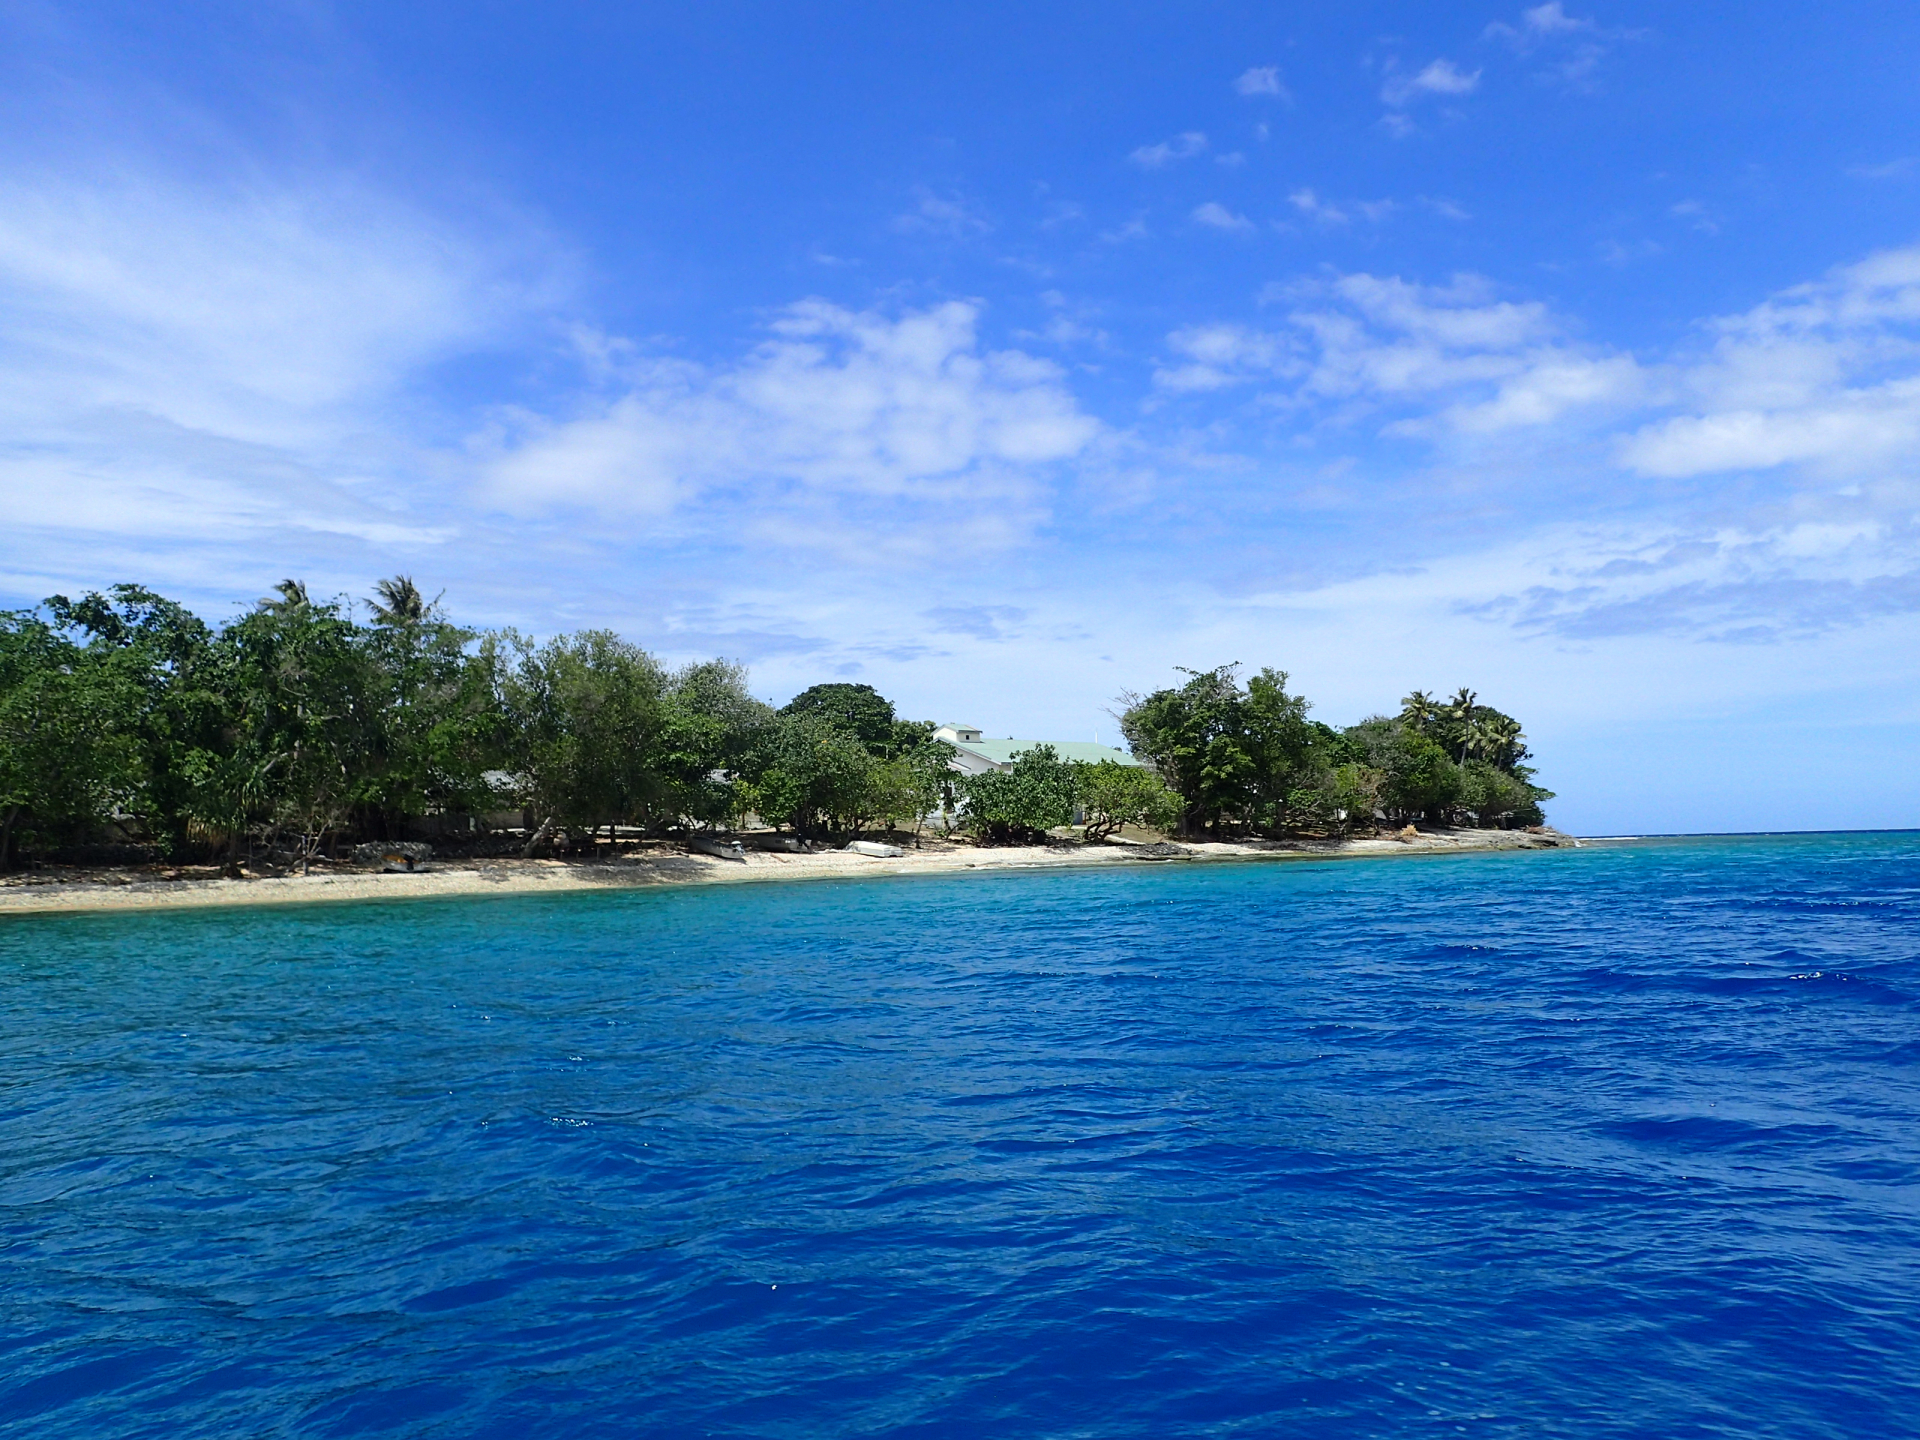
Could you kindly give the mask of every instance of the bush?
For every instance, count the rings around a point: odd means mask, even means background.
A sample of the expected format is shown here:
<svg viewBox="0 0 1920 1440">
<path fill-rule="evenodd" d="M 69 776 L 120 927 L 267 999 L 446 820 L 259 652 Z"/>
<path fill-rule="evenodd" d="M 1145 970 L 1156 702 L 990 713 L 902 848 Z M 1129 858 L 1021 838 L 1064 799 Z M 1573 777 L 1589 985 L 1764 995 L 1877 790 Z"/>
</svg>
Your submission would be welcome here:
<svg viewBox="0 0 1920 1440">
<path fill-rule="evenodd" d="M 1106 838 L 1128 823 L 1165 833 L 1177 826 L 1181 812 L 1180 800 L 1151 769 L 1104 759 L 1096 763 L 1077 765 L 1077 796 L 1085 818 L 1085 839 L 1097 840 Z"/>
<path fill-rule="evenodd" d="M 1010 769 L 966 777 L 955 786 L 960 794 L 963 824 L 988 844 L 1024 843 L 1043 838 L 1047 830 L 1070 823 L 1075 809 L 1076 766 L 1061 760 L 1050 745 L 1041 745 L 1016 755 Z"/>
</svg>

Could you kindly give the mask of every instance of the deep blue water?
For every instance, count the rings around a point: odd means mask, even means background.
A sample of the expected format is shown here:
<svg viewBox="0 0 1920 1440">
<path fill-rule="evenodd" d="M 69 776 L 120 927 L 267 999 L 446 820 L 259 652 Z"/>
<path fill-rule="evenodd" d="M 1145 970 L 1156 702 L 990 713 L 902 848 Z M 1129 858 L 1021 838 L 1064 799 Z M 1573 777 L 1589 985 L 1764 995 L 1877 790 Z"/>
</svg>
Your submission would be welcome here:
<svg viewBox="0 0 1920 1440">
<path fill-rule="evenodd" d="M 20 918 L 0 923 L 0 1431 L 56 1436 L 1316 1436 L 1895 1437 L 1920 1430 L 1920 835 L 1648 842 L 1561 852 L 984 876 L 128 916 Z"/>
</svg>

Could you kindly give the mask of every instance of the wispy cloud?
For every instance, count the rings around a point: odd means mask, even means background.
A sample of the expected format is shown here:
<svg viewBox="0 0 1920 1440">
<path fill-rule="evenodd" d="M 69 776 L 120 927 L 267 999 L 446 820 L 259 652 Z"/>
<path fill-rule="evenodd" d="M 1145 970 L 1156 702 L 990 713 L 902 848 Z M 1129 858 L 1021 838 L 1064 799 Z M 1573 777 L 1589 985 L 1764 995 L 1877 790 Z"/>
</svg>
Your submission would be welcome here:
<svg viewBox="0 0 1920 1440">
<path fill-rule="evenodd" d="M 1546 67 L 1537 73 L 1540 79 L 1558 82 L 1576 90 L 1591 90 L 1597 66 L 1616 42 L 1645 38 L 1647 31 L 1604 27 L 1593 19 L 1568 16 L 1561 0 L 1524 9 L 1517 24 L 1496 21 L 1485 28 L 1483 39 L 1504 41 L 1521 56 L 1537 57 Z"/>
<path fill-rule="evenodd" d="M 1691 229 L 1707 235 L 1717 235 L 1720 231 L 1719 222 L 1701 201 L 1689 199 L 1670 206 L 1669 213 L 1676 218 L 1686 222 Z"/>
<path fill-rule="evenodd" d="M 1325 199 L 1310 187 L 1302 187 L 1288 194 L 1288 203 L 1302 216 L 1324 226 L 1344 226 L 1356 214 L 1369 221 L 1378 222 L 1391 216 L 1399 207 L 1390 198 L 1371 201 L 1358 200 L 1337 204 Z"/>
<path fill-rule="evenodd" d="M 1291 103 L 1292 95 L 1281 80 L 1278 68 L 1273 66 L 1247 68 L 1234 82 L 1234 88 L 1240 95 L 1250 97 L 1272 97 Z"/>
<path fill-rule="evenodd" d="M 1570 17 L 1565 12 L 1562 0 L 1551 0 L 1547 3 L 1525 9 L 1517 25 L 1497 21 L 1488 25 L 1484 33 L 1488 37 L 1504 38 L 1524 45 L 1537 43 L 1549 37 L 1598 33 L 1601 29 L 1593 20 Z"/>
<path fill-rule="evenodd" d="M 1351 274 L 1275 287 L 1271 299 L 1288 307 L 1285 330 L 1264 331 L 1238 326 L 1194 326 L 1172 333 L 1168 343 L 1185 363 L 1160 367 L 1155 381 L 1163 391 L 1196 392 L 1243 384 L 1262 385 L 1271 404 L 1292 412 L 1331 407 L 1347 423 L 1369 413 L 1396 435 L 1491 434 L 1544 425 L 1582 410 L 1621 406 L 1639 395 L 1645 382 L 1633 358 L 1574 345 L 1543 304 L 1502 299 L 1489 282 L 1469 274 L 1437 287 L 1393 277 Z"/>
<path fill-rule="evenodd" d="M 1021 607 L 1000 605 L 937 606 L 921 613 L 934 633 L 964 635 L 980 641 L 998 643 L 1017 638 L 1017 632 L 1012 629 L 1028 618 L 1029 611 Z"/>
<path fill-rule="evenodd" d="M 1131 162 L 1144 169 L 1159 169 L 1172 162 L 1193 158 L 1207 150 L 1208 138 L 1202 131 L 1188 131 L 1163 142 L 1137 147 L 1128 157 Z"/>
<path fill-rule="evenodd" d="M 1381 99 L 1390 106 L 1405 107 L 1427 97 L 1457 97 L 1472 93 L 1478 86 L 1482 71 L 1466 71 L 1447 58 L 1437 58 L 1417 72 L 1410 74 L 1396 70 L 1390 72 L 1382 86 Z"/>
<path fill-rule="evenodd" d="M 1884 252 L 1836 270 L 1818 282 L 1793 288 L 1744 313 L 1711 322 L 1706 328 L 1715 338 L 1708 352 L 1678 367 L 1677 383 L 1691 403 L 1687 412 L 1649 425 L 1622 442 L 1622 461 L 1642 474 L 1674 477 L 1802 464 L 1829 475 L 1846 476 L 1920 466 L 1920 247 Z"/>
<path fill-rule="evenodd" d="M 92 573 L 118 553 L 138 554 L 122 573 L 188 577 L 197 591 L 214 575 L 257 566 L 263 556 L 440 546 L 458 529 L 437 506 L 413 504 L 439 464 L 421 444 L 445 419 L 430 378 L 443 361 L 533 339 L 572 293 L 565 257 L 532 227 L 495 215 L 491 235 L 454 226 L 409 203 L 342 177 L 313 177 L 305 186 L 213 186 L 155 172 L 91 177 L 79 166 L 62 175 L 16 173 L 0 193 L 0 382 L 0 525 L 17 542 L 2 564 Z"/>
<path fill-rule="evenodd" d="M 1345 225 L 1350 217 L 1336 206 L 1322 200 L 1312 188 L 1303 187 L 1289 194 L 1288 201 L 1301 214 L 1322 224 Z"/>
<path fill-rule="evenodd" d="M 1203 226 L 1223 231 L 1243 233 L 1251 231 L 1254 227 L 1251 221 L 1244 216 L 1237 214 L 1218 202 L 1208 201 L 1195 208 L 1191 216 L 1194 222 Z"/>
<path fill-rule="evenodd" d="M 1902 179 L 1920 172 L 1920 156 L 1902 156 L 1884 162 L 1847 166 L 1845 173 L 1852 178 L 1874 180 Z"/>
<path fill-rule="evenodd" d="M 1185 327 L 1168 335 L 1168 346 L 1178 359 L 1157 369 L 1153 380 L 1159 389 L 1175 393 L 1219 390 L 1251 379 L 1303 373 L 1305 368 L 1297 343 L 1290 337 L 1231 323 Z"/>
<path fill-rule="evenodd" d="M 913 208 L 896 216 L 893 222 L 894 229 L 903 233 L 931 234 L 953 239 L 960 239 L 989 233 L 993 226 L 983 213 L 965 198 L 955 195 L 939 195 L 924 187 L 915 187 Z"/>
<path fill-rule="evenodd" d="M 763 528 L 799 545 L 852 542 L 851 509 L 865 502 L 950 509 L 955 496 L 998 497 L 994 536 L 1017 529 L 1043 468 L 1084 453 L 1101 429 L 1076 403 L 1056 366 L 1017 351 L 987 351 L 977 341 L 978 305 L 954 301 L 894 317 L 808 300 L 777 315 L 766 340 L 738 363 L 707 367 L 666 360 L 637 360 L 617 392 L 562 419 L 512 412 L 478 442 L 485 455 L 486 500 L 512 513 L 540 515 L 586 511 L 624 517 L 677 515 L 677 526 L 700 528 L 702 499 L 721 496 L 728 514 L 752 514 Z"/>
</svg>

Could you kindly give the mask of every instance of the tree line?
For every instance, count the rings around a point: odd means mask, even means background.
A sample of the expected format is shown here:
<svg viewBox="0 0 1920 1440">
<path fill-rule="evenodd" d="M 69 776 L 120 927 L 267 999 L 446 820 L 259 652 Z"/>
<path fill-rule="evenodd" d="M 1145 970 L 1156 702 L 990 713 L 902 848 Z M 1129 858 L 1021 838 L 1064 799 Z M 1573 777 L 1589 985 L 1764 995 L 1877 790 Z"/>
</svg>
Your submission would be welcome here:
<svg viewBox="0 0 1920 1440">
<path fill-rule="evenodd" d="M 1307 719 L 1307 705 L 1270 669 L 1241 686 L 1232 667 L 1193 673 L 1183 686 L 1128 699 L 1121 726 L 1141 766 L 1067 764 L 1045 746 L 1018 756 L 1009 770 L 962 777 L 931 722 L 903 721 L 871 686 L 816 684 L 779 709 L 751 696 L 743 668 L 720 659 L 672 669 L 611 631 L 589 630 L 539 641 L 509 629 L 482 632 L 457 625 L 405 576 L 379 582 L 370 601 L 316 600 L 295 580 L 221 627 L 210 626 L 178 603 L 133 584 L 0 614 L 0 868 L 110 835 L 164 857 L 239 860 L 259 852 L 299 864 L 352 839 L 399 840 L 426 817 L 477 817 L 512 808 L 528 818 L 514 842 L 527 854 L 635 833 L 654 836 L 739 826 L 749 815 L 805 835 L 844 837 L 940 813 L 990 842 L 1026 839 L 1077 820 L 1094 839 L 1130 824 L 1191 834 L 1278 834 L 1412 817 L 1537 824 L 1544 792 L 1532 787 L 1519 725 L 1463 692 L 1447 705 L 1414 695 L 1399 714 L 1338 731 Z"/>
<path fill-rule="evenodd" d="M 1342 730 L 1309 718 L 1310 702 L 1287 691 L 1287 673 L 1266 667 L 1242 684 L 1235 665 L 1187 672 L 1187 682 L 1142 696 L 1128 695 L 1119 719 L 1133 755 L 1157 771 L 1180 800 L 1182 829 L 1188 834 L 1280 836 L 1305 831 L 1368 829 L 1380 820 L 1400 825 L 1418 820 L 1491 826 L 1544 824 L 1541 806 L 1553 794 L 1535 785 L 1521 724 L 1464 688 L 1445 702 L 1415 690 L 1393 716 L 1372 716 Z"/>
</svg>

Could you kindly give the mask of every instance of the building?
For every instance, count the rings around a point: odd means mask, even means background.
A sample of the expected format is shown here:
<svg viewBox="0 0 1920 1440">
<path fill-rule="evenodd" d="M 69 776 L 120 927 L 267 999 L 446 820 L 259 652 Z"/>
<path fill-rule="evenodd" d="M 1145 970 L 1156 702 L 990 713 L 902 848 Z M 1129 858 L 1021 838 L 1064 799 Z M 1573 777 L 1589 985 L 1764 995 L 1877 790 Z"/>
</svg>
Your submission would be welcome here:
<svg viewBox="0 0 1920 1440">
<path fill-rule="evenodd" d="M 958 751 L 952 768 L 969 775 L 1008 770 L 1017 754 L 1043 744 L 1051 745 L 1062 760 L 1092 763 L 1108 760 L 1132 766 L 1139 763 L 1124 751 L 1093 742 L 1049 741 L 1010 738 L 986 739 L 977 727 L 948 723 L 935 728 L 934 738 L 952 743 Z"/>
</svg>

